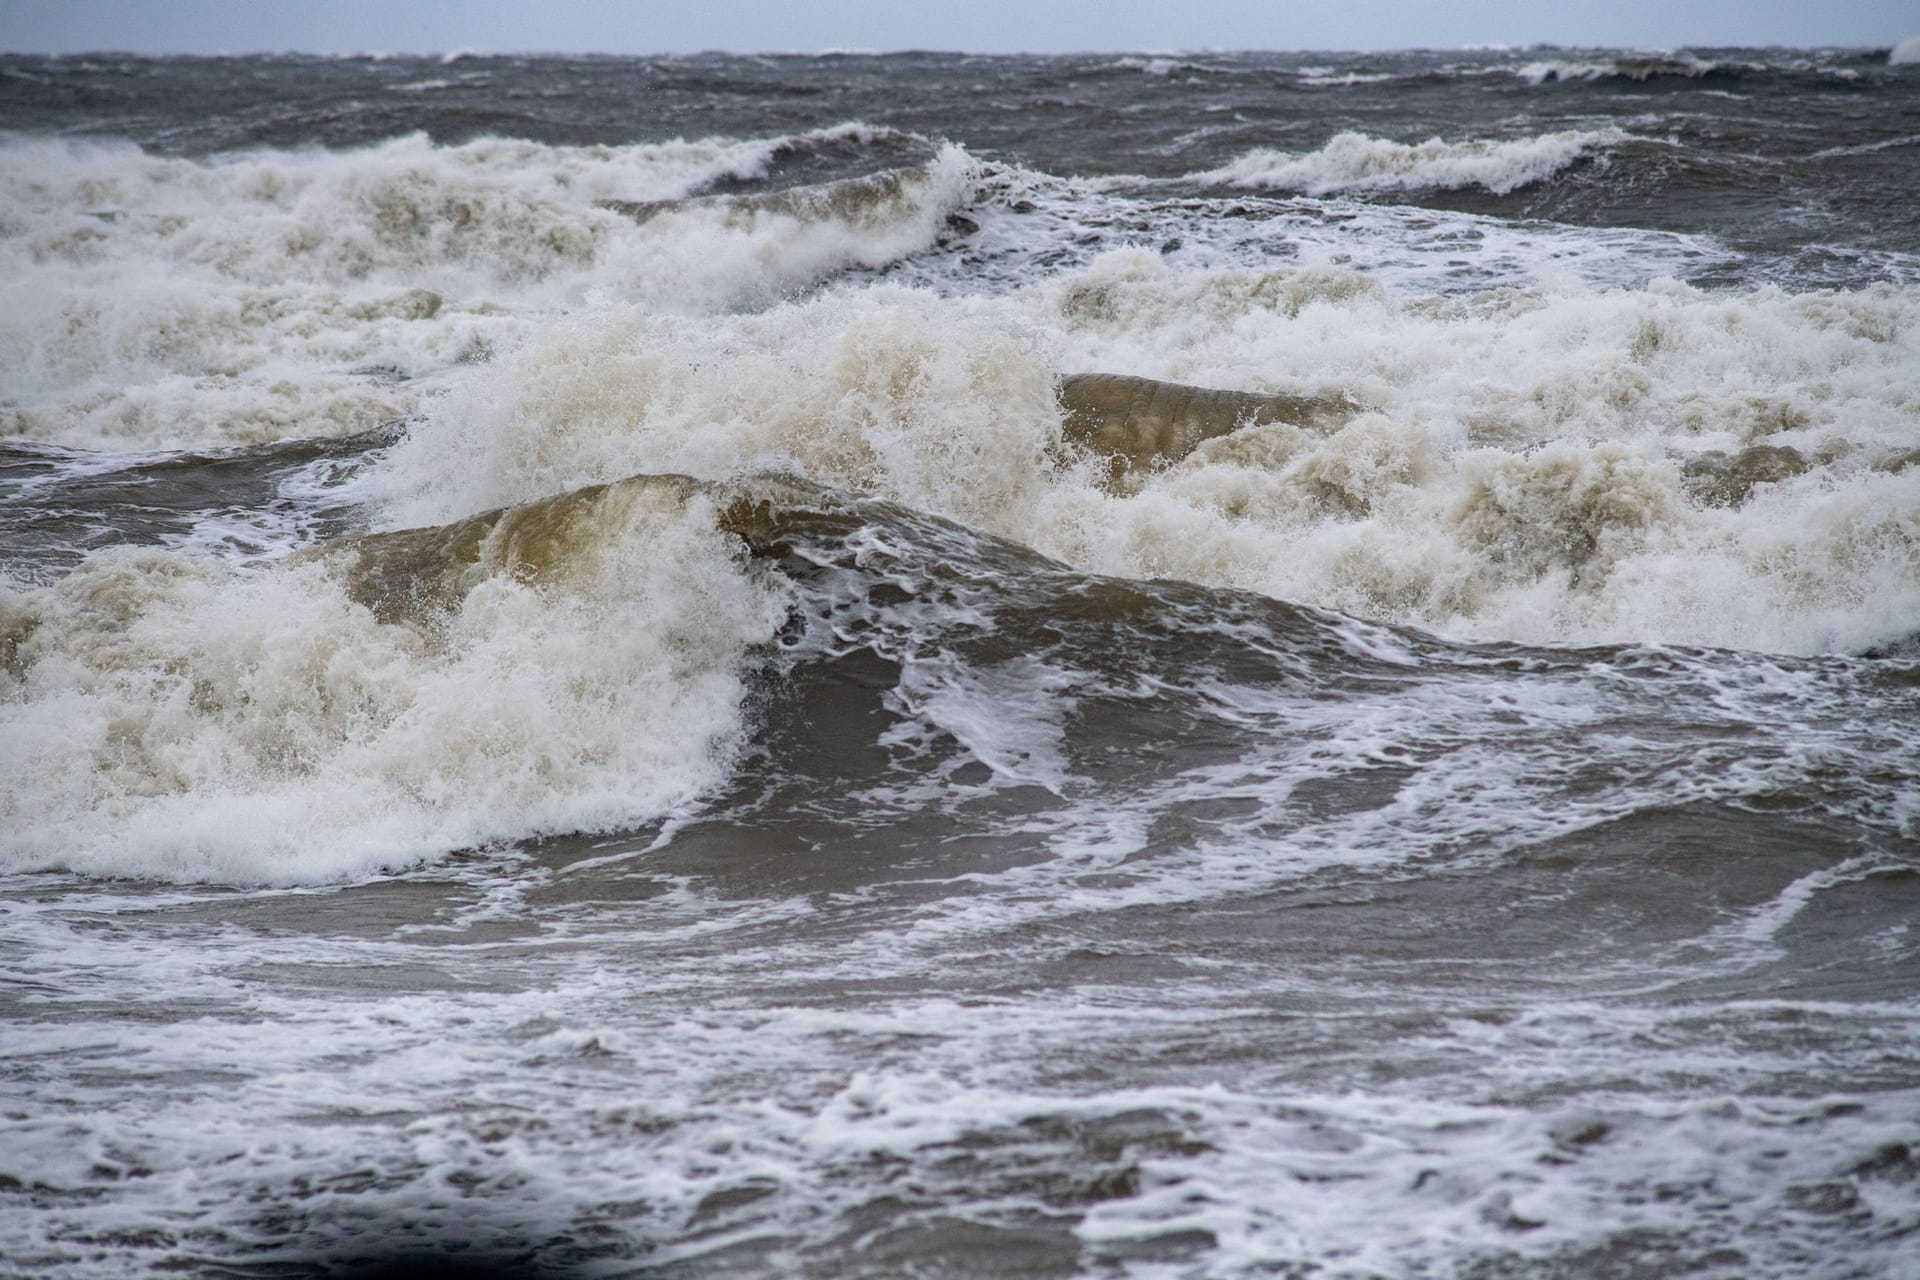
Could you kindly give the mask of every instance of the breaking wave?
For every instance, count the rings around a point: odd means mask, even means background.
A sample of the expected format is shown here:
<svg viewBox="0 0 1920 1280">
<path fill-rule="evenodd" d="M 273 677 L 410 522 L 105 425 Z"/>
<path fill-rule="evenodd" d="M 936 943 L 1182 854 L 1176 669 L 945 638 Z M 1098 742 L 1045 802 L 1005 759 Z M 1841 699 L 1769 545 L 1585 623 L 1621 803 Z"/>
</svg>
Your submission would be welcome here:
<svg viewBox="0 0 1920 1280">
<path fill-rule="evenodd" d="M 1359 194 L 1481 188 L 1500 195 L 1544 181 L 1585 158 L 1597 155 L 1632 136 L 1616 128 L 1596 130 L 1568 130 L 1515 139 L 1450 142 L 1437 138 L 1410 145 L 1355 132 L 1340 132 L 1316 150 L 1298 153 L 1260 147 L 1225 166 L 1190 176 L 1193 181 L 1257 189 L 1286 190 L 1310 195 Z"/>
<path fill-rule="evenodd" d="M 1367 275 L 1336 267 L 1176 272 L 1156 254 L 1129 250 L 1003 298 L 951 298 L 878 285 L 693 325 L 634 309 L 561 320 L 439 400 L 360 484 L 399 523 L 434 523 L 644 471 L 719 477 L 769 465 L 957 519 L 1097 573 L 1189 579 L 1479 639 L 1592 643 L 1633 639 L 1802 652 L 1859 649 L 1907 634 L 1920 614 L 1920 468 L 1911 452 L 1919 318 L 1914 291 L 1724 297 L 1669 283 L 1641 291 L 1520 291 L 1447 300 L 1398 297 Z M 1351 407 L 1321 424 L 1267 423 L 1208 441 L 1123 494 L 1108 490 L 1106 462 L 1064 451 L 1056 380 L 1080 372 L 1119 373 Z"/>
<path fill-rule="evenodd" d="M 55 867 L 153 879 L 296 884 L 363 875 L 464 847 L 548 833 L 630 826 L 670 811 L 722 778 L 742 728 L 743 653 L 773 636 L 787 609 L 783 585 L 742 565 L 739 543 L 717 529 L 711 503 L 686 482 L 646 477 L 431 529 L 346 540 L 260 573 L 239 574 L 202 555 L 132 548 L 101 552 L 49 587 L 0 591 L 0 806 L 10 815 L 0 860 L 6 871 Z"/>
<path fill-rule="evenodd" d="M 658 310 L 692 313 L 763 305 L 851 266 L 877 266 L 930 244 L 945 215 L 969 198 L 972 160 L 951 146 L 925 163 L 811 200 L 798 191 L 753 202 L 686 199 L 716 182 L 748 183 L 794 151 L 856 149 L 886 140 L 889 132 L 848 125 L 801 135 L 608 147 L 557 147 L 496 139 L 439 147 L 416 135 L 354 152 L 243 152 L 200 161 L 153 156 L 131 145 L 18 138 L 0 143 L 0 364 L 11 376 L 0 431 L 30 440 L 92 448 L 221 446 L 360 431 L 415 411 L 436 377 L 481 360 L 536 318 L 605 298 L 645 299 Z M 635 207 L 667 211 L 636 221 Z"/>
<path fill-rule="evenodd" d="M 1587 60 L 1541 60 L 1511 68 L 1512 74 L 1531 84 L 1538 85 L 1557 82 L 1616 80 L 1639 83 L 1665 78 L 1695 80 L 1708 77 L 1729 76 L 1765 69 L 1753 64 L 1705 60 L 1685 54 L 1650 54 Z"/>
</svg>

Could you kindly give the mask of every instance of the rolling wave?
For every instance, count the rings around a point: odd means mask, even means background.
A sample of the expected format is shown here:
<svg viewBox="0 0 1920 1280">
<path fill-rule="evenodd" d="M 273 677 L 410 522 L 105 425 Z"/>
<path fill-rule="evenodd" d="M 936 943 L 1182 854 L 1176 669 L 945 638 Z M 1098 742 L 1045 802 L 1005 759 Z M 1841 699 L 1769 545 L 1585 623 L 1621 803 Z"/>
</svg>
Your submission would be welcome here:
<svg viewBox="0 0 1920 1280">
<path fill-rule="evenodd" d="M 1360 194 L 1480 188 L 1500 195 L 1544 181 L 1576 163 L 1598 156 L 1632 136 L 1616 128 L 1562 131 L 1515 139 L 1477 139 L 1450 143 L 1437 138 L 1409 145 L 1354 132 L 1341 132 L 1312 152 L 1291 152 L 1265 148 L 1252 150 L 1227 166 L 1191 175 L 1192 181 L 1259 189 L 1295 191 L 1311 195 Z"/>
</svg>

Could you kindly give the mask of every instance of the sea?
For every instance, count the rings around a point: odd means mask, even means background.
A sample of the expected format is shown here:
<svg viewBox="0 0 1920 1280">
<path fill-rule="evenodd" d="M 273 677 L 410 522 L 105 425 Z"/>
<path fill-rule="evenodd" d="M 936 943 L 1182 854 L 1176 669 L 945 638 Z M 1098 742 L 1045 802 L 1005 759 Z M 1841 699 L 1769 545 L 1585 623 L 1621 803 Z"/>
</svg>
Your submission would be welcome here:
<svg viewBox="0 0 1920 1280">
<path fill-rule="evenodd" d="M 1238 1280 L 1884 1280 L 1920 1277 L 1920 49 L 1901 48 L 602 57 L 0 56 L 0 1276 L 391 1277 Z M 1126 407 L 1214 405 L 1135 457 L 1109 447 L 1145 419 Z M 1119 387 L 1089 428 L 1068 392 Z"/>
</svg>

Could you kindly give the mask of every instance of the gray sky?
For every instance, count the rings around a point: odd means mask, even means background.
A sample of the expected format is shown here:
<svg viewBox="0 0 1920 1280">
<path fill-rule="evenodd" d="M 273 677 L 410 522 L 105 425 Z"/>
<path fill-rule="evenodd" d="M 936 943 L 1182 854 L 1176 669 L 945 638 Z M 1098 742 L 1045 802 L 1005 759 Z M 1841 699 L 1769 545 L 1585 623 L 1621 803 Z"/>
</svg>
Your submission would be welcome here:
<svg viewBox="0 0 1920 1280">
<path fill-rule="evenodd" d="M 1300 49 L 1382 49 L 1536 43 L 1660 47 L 1696 45 L 1887 46 L 1920 32 L 1920 0 L 1608 0 L 1586 5 L 1527 0 L 1001 0 L 481 0 L 0 0 L 0 50 L 41 52 L 104 50 L 216 53 L 275 51 L 322 52 L 566 51 L 617 53 L 929 48 L 987 52 L 1231 48 Z"/>
</svg>

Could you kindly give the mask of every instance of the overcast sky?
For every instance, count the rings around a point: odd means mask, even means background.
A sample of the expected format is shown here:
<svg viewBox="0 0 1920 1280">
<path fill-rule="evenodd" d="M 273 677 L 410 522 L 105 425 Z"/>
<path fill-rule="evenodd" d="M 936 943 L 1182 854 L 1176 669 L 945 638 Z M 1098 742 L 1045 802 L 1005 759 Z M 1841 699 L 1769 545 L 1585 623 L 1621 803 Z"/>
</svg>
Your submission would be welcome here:
<svg viewBox="0 0 1920 1280">
<path fill-rule="evenodd" d="M 1920 32 L 1920 0 L 1608 0 L 1582 5 L 1531 0 L 937 0 L 386 0 L 0 0 L 0 49 L 28 52 L 129 51 L 217 53 L 268 51 L 351 52 L 542 51 L 621 53 L 921 48 L 978 51 L 1457 48 L 1472 45 L 1549 43 L 1664 48 L 1707 45 L 1888 46 Z"/>
</svg>

